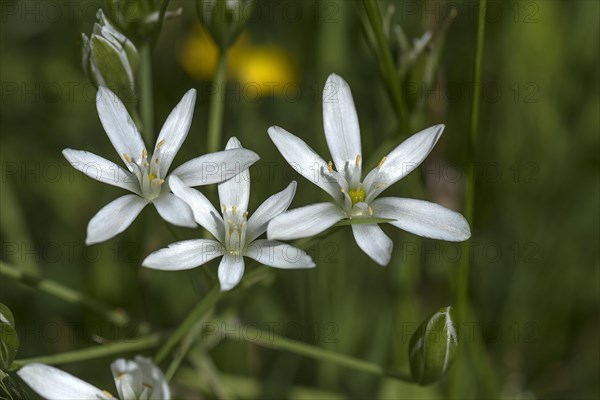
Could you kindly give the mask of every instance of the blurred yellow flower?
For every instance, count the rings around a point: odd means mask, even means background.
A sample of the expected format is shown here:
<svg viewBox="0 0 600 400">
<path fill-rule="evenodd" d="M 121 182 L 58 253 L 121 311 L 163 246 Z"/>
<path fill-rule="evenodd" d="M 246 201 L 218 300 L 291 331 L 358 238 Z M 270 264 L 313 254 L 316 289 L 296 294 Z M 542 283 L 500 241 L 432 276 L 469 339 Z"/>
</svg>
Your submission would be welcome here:
<svg viewBox="0 0 600 400">
<path fill-rule="evenodd" d="M 286 87 L 297 82 L 297 67 L 285 50 L 275 45 L 253 45 L 248 34 L 245 31 L 228 51 L 228 79 L 237 81 L 244 85 L 255 85 L 264 86 L 264 90 L 259 91 L 264 95 L 272 94 L 277 96 L 281 95 Z M 204 80 L 212 80 L 216 71 L 219 51 L 217 46 L 204 28 L 197 25 L 183 44 L 179 52 L 179 62 L 187 73 L 195 79 Z"/>
</svg>

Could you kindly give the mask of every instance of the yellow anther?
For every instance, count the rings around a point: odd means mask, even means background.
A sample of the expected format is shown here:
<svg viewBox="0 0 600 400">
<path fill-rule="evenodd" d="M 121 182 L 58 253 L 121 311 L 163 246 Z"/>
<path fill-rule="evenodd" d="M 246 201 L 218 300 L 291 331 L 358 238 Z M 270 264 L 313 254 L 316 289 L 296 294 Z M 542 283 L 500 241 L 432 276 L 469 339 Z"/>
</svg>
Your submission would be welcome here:
<svg viewBox="0 0 600 400">
<path fill-rule="evenodd" d="M 150 164 L 147 162 L 144 163 L 145 167 L 149 167 Z"/>
<path fill-rule="evenodd" d="M 371 206 L 368 206 L 368 212 L 369 216 L 373 216 L 374 212 Z"/>
<path fill-rule="evenodd" d="M 142 158 L 147 158 L 147 151 L 148 150 L 144 149 L 142 151 Z"/>
<path fill-rule="evenodd" d="M 159 164 L 159 160 L 158 156 L 155 160 L 155 163 L 158 164 Z"/>
<path fill-rule="evenodd" d="M 360 163 L 361 157 L 361 156 L 359 153 L 356 157 L 355 161 L 355 165 L 358 167 Z"/>
<path fill-rule="evenodd" d="M 156 180 L 156 175 L 152 173 L 151 172 L 148 176 L 149 181 L 152 182 L 155 178 Z"/>
<path fill-rule="evenodd" d="M 226 213 L 227 212 L 227 208 L 226 205 L 222 204 L 221 206 L 223 211 L 223 213 Z"/>
<path fill-rule="evenodd" d="M 129 163 L 133 162 L 132 161 L 131 157 L 126 153 L 123 153 L 123 158 Z"/>
<path fill-rule="evenodd" d="M 232 211 L 235 216 L 237 212 L 237 206 L 232 206 Z"/>
<path fill-rule="evenodd" d="M 160 185 L 164 184 L 165 180 L 164 179 L 160 179 L 157 183 L 159 184 L 157 185 Z"/>
<path fill-rule="evenodd" d="M 165 140 L 163 139 L 161 140 L 157 143 L 156 148 L 159 149 L 165 144 Z"/>
<path fill-rule="evenodd" d="M 385 155 L 380 161 L 377 166 L 378 170 L 379 168 L 380 170 L 383 164 L 386 160 L 387 157 Z"/>
<path fill-rule="evenodd" d="M 109 392 L 105 390 L 101 391 L 110 398 L 114 398 L 112 394 Z"/>
<path fill-rule="evenodd" d="M 333 166 L 332 161 L 329 161 L 328 164 L 328 172 L 331 173 L 333 172 Z"/>
<path fill-rule="evenodd" d="M 246 211 L 243 213 L 243 217 L 246 218 L 247 218 L 249 214 L 248 211 Z"/>
</svg>

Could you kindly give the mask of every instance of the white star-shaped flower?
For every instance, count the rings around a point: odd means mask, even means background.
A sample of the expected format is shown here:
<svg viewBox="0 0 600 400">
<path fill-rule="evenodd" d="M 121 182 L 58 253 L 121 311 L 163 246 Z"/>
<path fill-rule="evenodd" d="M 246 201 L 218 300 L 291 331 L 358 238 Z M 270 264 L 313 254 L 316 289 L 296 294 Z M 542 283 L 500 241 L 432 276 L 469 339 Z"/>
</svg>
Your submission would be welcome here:
<svg viewBox="0 0 600 400">
<path fill-rule="evenodd" d="M 117 390 L 118 395 L 121 400 L 169 400 L 171 396 L 168 384 L 161 370 L 148 358 L 136 356 L 134 360 L 119 359 L 111 364 L 111 369 Z M 83 400 L 104 399 L 115 399 L 111 394 L 59 369 L 44 364 L 34 363 L 23 367 L 17 373 L 21 379 L 38 394 L 45 399 L 52 400 L 79 399 Z"/>
<path fill-rule="evenodd" d="M 315 266 L 310 256 L 302 250 L 288 244 L 273 240 L 256 239 L 266 231 L 269 221 L 287 210 L 295 194 L 296 182 L 292 182 L 287 188 L 269 198 L 248 218 L 248 206 L 250 190 L 250 181 L 247 169 L 239 175 L 218 185 L 218 190 L 222 215 L 217 211 L 203 194 L 186 186 L 177 176 L 172 176 L 169 183 L 174 193 L 189 205 L 193 212 L 195 221 L 210 232 L 218 240 L 206 239 L 198 239 L 176 242 L 149 255 L 143 262 L 144 267 L 168 271 L 189 269 L 202 265 L 215 258 L 222 257 L 218 270 L 218 275 L 222 290 L 230 290 L 238 284 L 243 275 L 245 267 L 243 256 L 248 257 L 268 266 L 285 269 L 310 268 Z M 241 149 L 241 143 L 235 138 L 230 138 L 225 149 Z"/>
<path fill-rule="evenodd" d="M 113 146 L 126 166 L 127 170 L 108 160 L 87 151 L 68 149 L 63 150 L 63 154 L 72 166 L 93 179 L 128 190 L 133 193 L 118 198 L 101 209 L 90 221 L 87 228 L 86 244 L 90 245 L 108 240 L 125 230 L 148 203 L 152 203 L 164 220 L 175 225 L 190 227 L 196 226 L 191 210 L 186 204 L 171 193 L 167 183 L 169 167 L 187 135 L 191 124 L 196 96 L 194 88 L 189 90 L 168 117 L 161 130 L 152 154 L 148 153 L 141 136 L 125 107 L 116 95 L 105 87 L 100 87 L 96 97 L 97 110 L 102 124 Z M 257 153 L 244 149 L 234 149 L 204 155 L 193 159 L 176 168 L 171 174 L 176 174 L 187 186 L 196 186 L 217 183 L 235 176 L 259 159 Z"/>
<path fill-rule="evenodd" d="M 335 201 L 315 204 L 288 211 L 276 218 L 268 225 L 268 239 L 290 240 L 319 234 L 345 218 L 380 218 L 391 219 L 390 224 L 420 236 L 451 241 L 462 241 L 471 237 L 468 223 L 461 214 L 430 202 L 412 199 L 390 197 L 376 198 L 388 187 L 413 171 L 428 155 L 443 132 L 444 125 L 437 125 L 426 129 L 410 137 L 389 153 L 362 181 L 362 152 L 358 119 L 349 85 L 340 77 L 334 74 L 328 77 L 323 96 L 323 115 L 326 140 L 334 162 L 327 163 L 303 141 L 280 127 L 275 126 L 268 129 L 270 137 L 284 158 L 301 174 L 331 195 Z M 353 224 L 352 228 L 355 239 L 360 248 L 379 265 L 387 265 L 390 261 L 393 244 L 380 227 L 375 224 Z"/>
</svg>

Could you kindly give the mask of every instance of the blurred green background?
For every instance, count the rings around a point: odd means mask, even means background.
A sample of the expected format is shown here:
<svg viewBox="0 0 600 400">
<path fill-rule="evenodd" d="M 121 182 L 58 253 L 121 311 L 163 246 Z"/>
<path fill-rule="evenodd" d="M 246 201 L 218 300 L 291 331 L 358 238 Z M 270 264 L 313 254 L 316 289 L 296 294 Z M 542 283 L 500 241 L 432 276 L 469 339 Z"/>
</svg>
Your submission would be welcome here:
<svg viewBox="0 0 600 400">
<path fill-rule="evenodd" d="M 477 14 L 476 1 L 380 1 L 382 13 L 394 4 L 393 19 L 411 40 L 440 25 L 453 7 L 458 12 L 448 31 L 434 89 L 426 89 L 417 78 L 408 77 L 407 99 L 424 101 L 425 107 L 411 122 L 412 133 L 439 122 L 447 125 L 442 139 L 423 166 L 385 194 L 428 199 L 462 212 L 467 166 L 473 161 L 477 175 L 473 234 L 468 247 L 425 239 L 384 227 L 396 243 L 391 264 L 380 268 L 358 249 L 346 228 L 309 249 L 319 267 L 309 271 L 275 271 L 274 279 L 234 290 L 221 300 L 208 323 L 234 318 L 297 340 L 408 372 L 407 342 L 421 320 L 440 307 L 455 304 L 459 262 L 466 249 L 471 257 L 470 298 L 473 314 L 459 325 L 464 355 L 440 383 L 419 387 L 256 346 L 251 342 L 197 340 L 171 385 L 178 398 L 388 398 L 482 398 L 531 399 L 598 398 L 599 388 L 599 194 L 599 3 L 594 1 L 541 1 L 489 2 L 484 55 L 479 145 L 474 161 L 466 159 Z M 101 245 L 84 246 L 86 224 L 97 210 L 124 192 L 84 177 L 69 166 L 60 154 L 63 148 L 85 149 L 115 161 L 119 160 L 100 124 L 94 105 L 95 90 L 81 70 L 80 32 L 90 34 L 99 2 L 1 0 L 1 203 L 2 261 L 74 288 L 114 307 L 125 309 L 138 322 L 118 328 L 88 309 L 33 290 L 5 275 L 0 276 L 0 300 L 14 312 L 21 345 L 17 358 L 53 354 L 133 337 L 148 331 L 169 331 L 180 323 L 208 289 L 199 270 L 171 273 L 141 269 L 140 262 L 148 253 L 176 240 L 150 206 L 126 232 Z M 403 141 L 390 103 L 352 1 L 294 1 L 258 3 L 258 14 L 250 21 L 227 86 L 223 140 L 234 135 L 262 158 L 250 171 L 253 178 L 250 211 L 294 178 L 299 184 L 294 207 L 325 199 L 325 194 L 289 168 L 265 134 L 270 125 L 280 125 L 303 139 L 328 158 L 322 127 L 321 94 L 327 76 L 334 71 L 346 79 L 352 88 L 360 122 L 366 170 L 377 164 L 381 143 L 397 144 Z M 193 1 L 173 1 L 169 8 L 184 7 L 183 17 L 165 22 L 153 56 L 156 130 L 187 89 L 197 87 L 198 96 L 192 129 L 173 166 L 206 152 L 212 48 L 200 40 Z M 98 386 L 115 392 L 108 367 L 113 357 L 60 366 Z M 255 91 L 269 81 L 283 82 L 290 90 L 269 95 Z M 177 234 L 191 239 L 204 233 L 182 229 Z M 215 192 L 203 189 L 214 200 Z"/>
</svg>

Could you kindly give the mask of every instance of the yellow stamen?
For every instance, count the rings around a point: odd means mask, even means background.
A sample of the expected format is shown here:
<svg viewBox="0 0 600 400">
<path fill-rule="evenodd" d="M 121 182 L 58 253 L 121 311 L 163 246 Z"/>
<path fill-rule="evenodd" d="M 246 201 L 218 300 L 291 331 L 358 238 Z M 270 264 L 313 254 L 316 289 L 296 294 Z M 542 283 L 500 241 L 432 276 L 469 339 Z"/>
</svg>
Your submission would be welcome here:
<svg viewBox="0 0 600 400">
<path fill-rule="evenodd" d="M 159 164 L 159 160 L 158 156 L 155 160 L 155 163 L 158 164 Z"/>
<path fill-rule="evenodd" d="M 356 157 L 355 161 L 355 165 L 358 167 L 360 163 L 361 157 L 361 156 L 359 153 Z"/>
<path fill-rule="evenodd" d="M 109 392 L 105 390 L 101 391 L 110 398 L 114 398 L 112 394 Z"/>
<path fill-rule="evenodd" d="M 369 216 L 373 216 L 374 212 L 371 206 L 368 206 L 368 212 Z"/>
<path fill-rule="evenodd" d="M 248 211 L 246 211 L 243 213 L 243 217 L 246 218 L 247 218 L 249 214 Z"/>
<path fill-rule="evenodd" d="M 160 179 L 157 183 L 158 185 L 162 185 L 165 181 L 164 179 Z"/>
<path fill-rule="evenodd" d="M 380 168 L 382 167 L 384 162 L 385 162 L 387 157 L 385 155 L 380 161 L 377 166 L 378 169 L 382 169 Z"/>
<path fill-rule="evenodd" d="M 147 162 L 144 163 L 145 167 L 149 167 L 150 164 Z"/>
<path fill-rule="evenodd" d="M 237 212 L 237 206 L 232 206 L 232 211 L 235 216 Z"/>
<path fill-rule="evenodd" d="M 329 161 L 328 164 L 328 172 L 331 173 L 332 173 L 333 169 L 333 166 L 332 161 Z"/>
<path fill-rule="evenodd" d="M 152 173 L 151 172 L 148 176 L 149 182 L 152 182 L 155 178 L 156 180 L 156 175 Z"/>
<path fill-rule="evenodd" d="M 123 153 L 123 158 L 129 163 L 133 162 L 132 161 L 131 157 L 126 153 Z"/>
<path fill-rule="evenodd" d="M 147 150 L 145 149 L 143 149 L 142 154 L 142 158 L 147 158 Z"/>
<path fill-rule="evenodd" d="M 165 140 L 163 139 L 161 140 L 157 143 L 156 148 L 159 149 L 165 144 Z"/>
<path fill-rule="evenodd" d="M 226 214 L 227 209 L 226 205 L 222 204 L 221 206 L 224 214 L 225 212 Z"/>
</svg>

